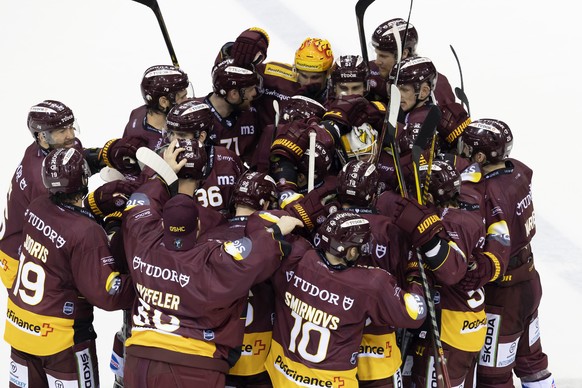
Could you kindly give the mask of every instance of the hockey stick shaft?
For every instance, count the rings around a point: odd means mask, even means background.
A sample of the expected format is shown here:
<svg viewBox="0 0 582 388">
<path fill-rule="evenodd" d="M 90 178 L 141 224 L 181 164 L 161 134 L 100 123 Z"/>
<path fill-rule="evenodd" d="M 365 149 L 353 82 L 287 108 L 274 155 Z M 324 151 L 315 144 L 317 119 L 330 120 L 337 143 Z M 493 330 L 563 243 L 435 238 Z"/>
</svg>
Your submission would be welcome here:
<svg viewBox="0 0 582 388">
<path fill-rule="evenodd" d="M 172 63 L 174 66 L 179 68 L 179 64 L 168 32 L 157 0 L 132 0 L 137 2 L 146 6 L 152 10 L 155 15 L 161 30 L 166 45 L 171 58 Z"/>
<path fill-rule="evenodd" d="M 375 0 L 358 0 L 355 7 L 355 11 L 356 15 L 358 32 L 362 54 L 362 58 L 363 58 L 366 64 L 368 64 L 369 60 L 368 56 L 366 39 L 364 27 L 364 15 L 366 10 Z"/>
<path fill-rule="evenodd" d="M 309 135 L 309 148 L 308 171 L 308 192 L 310 192 L 314 189 L 315 179 L 315 152 L 316 134 L 315 130 L 310 130 Z"/>
<path fill-rule="evenodd" d="M 464 82 L 462 70 L 459 58 L 453 46 L 451 45 L 450 44 L 450 48 L 454 56 L 459 70 L 461 87 L 460 88 L 456 87 L 455 90 L 455 94 L 456 96 L 466 108 L 469 116 L 470 118 L 470 110 L 468 98 L 465 92 L 464 87 Z"/>
<path fill-rule="evenodd" d="M 419 270 L 426 299 L 431 330 L 431 335 L 434 345 L 434 360 L 437 379 L 436 383 L 438 387 L 450 388 L 451 384 L 449 376 L 439 331 L 434 302 L 425 272 L 421 253 L 417 248 L 417 257 Z M 441 112 L 437 105 L 432 105 L 423 123 L 412 148 L 412 161 L 418 202 L 424 204 L 425 197 L 420 189 L 420 179 L 419 170 L 421 154 L 429 139 L 432 138 L 431 147 L 431 153 L 434 152 L 434 147 L 436 128 L 441 118 Z M 427 171 L 427 180 L 425 183 L 425 190 L 429 183 L 430 175 Z M 429 158 L 429 170 L 432 163 L 432 154 Z"/>
</svg>

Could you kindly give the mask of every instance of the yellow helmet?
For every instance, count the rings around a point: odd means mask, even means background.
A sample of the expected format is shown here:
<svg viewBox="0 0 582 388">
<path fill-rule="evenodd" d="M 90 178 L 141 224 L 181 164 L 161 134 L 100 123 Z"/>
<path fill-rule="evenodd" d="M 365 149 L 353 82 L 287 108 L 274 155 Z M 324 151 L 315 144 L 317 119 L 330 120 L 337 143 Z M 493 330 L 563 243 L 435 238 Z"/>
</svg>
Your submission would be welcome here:
<svg viewBox="0 0 582 388">
<path fill-rule="evenodd" d="M 318 38 L 306 38 L 303 42 L 295 54 L 295 61 L 294 66 L 296 70 L 310 72 L 324 72 L 331 68 L 333 61 L 333 54 L 330 43 L 327 40 Z"/>
</svg>

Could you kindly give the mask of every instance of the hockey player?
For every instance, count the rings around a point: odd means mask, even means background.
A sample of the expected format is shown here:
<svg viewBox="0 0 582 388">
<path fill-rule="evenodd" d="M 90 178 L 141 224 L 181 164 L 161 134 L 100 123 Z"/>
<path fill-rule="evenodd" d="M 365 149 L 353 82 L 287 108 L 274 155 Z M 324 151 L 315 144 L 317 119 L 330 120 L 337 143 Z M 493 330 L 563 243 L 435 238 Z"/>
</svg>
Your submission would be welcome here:
<svg viewBox="0 0 582 388">
<path fill-rule="evenodd" d="M 217 145 L 223 146 L 232 151 L 248 166 L 252 163 L 252 157 L 260 137 L 261 131 L 257 122 L 258 118 L 256 109 L 252 106 L 252 102 L 262 93 L 262 80 L 253 67 L 243 67 L 235 65 L 232 58 L 216 64 L 212 70 L 212 82 L 213 92 L 204 97 L 195 98 L 196 101 L 202 102 L 210 107 L 214 122 L 212 129 L 208 134 L 208 142 Z"/>
<path fill-rule="evenodd" d="M 366 64 L 360 55 L 343 55 L 336 59 L 331 69 L 328 84 L 328 99 L 341 98 L 345 96 L 355 95 L 364 96 L 368 94 L 370 87 L 369 83 L 370 73 L 367 62 Z"/>
<path fill-rule="evenodd" d="M 392 275 L 380 268 L 361 267 L 356 264 L 370 239 L 370 223 L 354 213 L 339 211 L 328 217 L 320 227 L 314 239 L 316 249 L 309 249 L 300 257 L 291 256 L 283 261 L 281 267 L 272 278 L 276 293 L 275 306 L 277 318 L 273 328 L 273 339 L 266 366 L 274 386 L 302 386 L 308 383 L 313 386 L 330 386 L 357 387 L 356 373 L 358 353 L 366 320 L 370 319 L 379 324 L 407 327 L 418 327 L 424 319 L 425 307 L 421 292 L 416 287 L 407 285 L 403 291 Z"/>
<path fill-rule="evenodd" d="M 226 387 L 272 387 L 271 383 L 264 366 L 264 362 L 270 348 L 274 310 L 273 290 L 269 280 L 254 285 L 250 288 L 247 303 L 245 325 L 240 358 L 230 370 L 226 378 Z M 199 237 L 201 242 L 207 239 L 218 240 L 223 242 L 237 240 L 244 237 L 245 227 L 249 218 L 253 213 L 267 210 L 277 201 L 275 183 L 270 176 L 260 172 L 247 171 L 240 178 L 236 185 L 232 199 L 234 209 L 234 215 L 226 225 L 218 227 Z M 273 210 L 268 213 L 263 213 L 262 217 L 273 215 Z M 275 214 L 281 215 L 282 211 L 275 211 Z"/>
<path fill-rule="evenodd" d="M 262 63 L 267 56 L 269 41 L 267 33 L 262 29 L 254 27 L 242 32 L 233 43 L 228 43 L 223 46 L 217 60 L 232 58 L 236 64 L 244 66 L 254 65 L 263 80 L 264 94 L 255 104 L 260 116 L 260 127 L 263 128 L 274 123 L 275 115 L 274 100 L 278 104 L 283 104 L 295 95 L 302 95 L 315 100 L 323 104 L 327 98 L 327 78 L 333 62 L 333 54 L 330 43 L 326 39 L 316 38 L 306 38 L 296 51 L 293 64 L 278 62 Z"/>
<path fill-rule="evenodd" d="M 420 166 L 419 179 L 423 187 L 428 184 L 426 203 L 437 206 L 437 213 L 441 218 L 446 235 L 453 242 L 458 264 L 457 269 L 452 269 L 448 266 L 441 266 L 431 271 L 435 280 L 434 298 L 440 330 L 440 336 L 445 354 L 448 373 L 452 387 L 472 386 L 477 358 L 485 339 L 486 324 L 484 292 L 482 288 L 466 291 L 457 284 L 465 276 L 468 261 L 473 261 L 475 256 L 482 254 L 482 249 L 485 238 L 485 226 L 479 212 L 461 209 L 458 200 L 461 190 L 461 176 L 453 166 L 442 160 L 434 160 L 428 177 L 428 165 Z M 430 339 L 419 335 L 415 339 L 406 359 L 413 359 L 412 368 L 412 380 L 416 386 L 432 386 L 437 384 L 432 366 L 434 349 Z M 453 261 L 455 255 L 450 254 L 447 261 Z"/>
<path fill-rule="evenodd" d="M 98 148 L 83 150 L 80 140 L 76 136 L 77 125 L 72 110 L 61 102 L 53 100 L 44 100 L 30 108 L 27 119 L 28 128 L 34 140 L 27 148 L 22 159 L 13 176 L 8 190 L 6 209 L 4 215 L 4 223 L 0 229 L 0 277 L 4 285 L 8 288 L 12 285 L 18 266 L 19 249 L 21 233 L 24 221 L 23 216 L 28 205 L 36 198 L 46 193 L 46 189 L 42 183 L 41 166 L 45 157 L 51 150 L 59 148 L 75 148 L 83 152 L 93 173 L 106 165 L 125 171 L 127 166 L 131 171 L 132 165 L 126 165 L 126 161 L 135 159 L 135 152 L 138 146 L 142 144 L 141 139 L 129 138 L 121 140 L 115 139 L 108 141 L 102 149 Z"/>
<path fill-rule="evenodd" d="M 129 120 L 124 130 L 123 137 L 136 136 L 145 137 L 148 141 L 147 147 L 154 150 L 163 146 L 163 138 L 161 135 L 166 125 L 166 115 L 173 106 L 184 101 L 189 97 L 193 97 L 193 91 L 187 75 L 184 71 L 174 66 L 168 65 L 157 65 L 150 67 L 144 72 L 140 86 L 144 104 L 131 112 Z"/>
<path fill-rule="evenodd" d="M 212 208 L 226 215 L 230 213 L 229 208 L 234 187 L 243 171 L 243 166 L 242 162 L 235 152 L 219 145 L 214 145 L 208 139 L 209 134 L 213 132 L 214 119 L 211 109 L 207 104 L 192 100 L 188 100 L 171 108 L 167 116 L 167 142 L 171 144 L 172 140 L 183 139 L 198 140 L 204 144 L 208 160 L 202 183 L 196 192 L 196 196 L 200 204 L 205 207 Z"/>
<path fill-rule="evenodd" d="M 473 290 L 485 285 L 485 298 L 487 318 L 487 333 L 485 343 L 480 355 L 477 376 L 478 387 L 512 387 L 512 371 L 521 379 L 523 387 L 555 387 L 554 380 L 548 368 L 548 357 L 542 350 L 539 328 L 538 309 L 542 293 L 540 278 L 535 267 L 530 243 L 536 232 L 535 218 L 531 188 L 532 170 L 520 161 L 509 157 L 513 144 L 513 136 L 508 124 L 496 119 L 480 119 L 471 123 L 462 135 L 463 153 L 482 168 L 483 176 L 480 185 L 484 185 L 485 201 L 484 215 L 487 227 L 487 238 L 484 249 L 488 254 L 478 258 L 472 270 L 468 271 L 462 285 L 467 290 Z"/>
<path fill-rule="evenodd" d="M 198 141 L 181 141 L 177 149 L 173 141 L 163 155 L 179 176 L 178 193 L 160 207 L 157 201 L 148 200 L 165 191 L 160 180 L 150 181 L 135 193 L 129 203 L 137 205 L 125 210 L 123 221 L 126 252 L 132 263 L 132 276 L 138 292 L 138 300 L 134 306 L 132 336 L 127 342 L 127 353 L 125 387 L 193 386 L 224 387 L 226 373 L 239 357 L 243 334 L 243 322 L 240 318 L 244 310 L 249 290 L 253 284 L 266 280 L 279 265 L 280 260 L 291 248 L 282 238 L 301 223 L 296 219 L 288 216 L 268 221 L 257 214 L 249 217 L 243 237 L 233 241 L 197 241 L 205 217 L 203 211 L 210 211 L 200 206 L 192 196 L 203 175 L 203 169 L 206 164 L 204 149 Z M 148 275 L 156 268 L 173 275 L 167 278 Z M 190 148 L 185 154 L 183 146 Z"/>
<path fill-rule="evenodd" d="M 133 286 L 128 275 L 120 275 L 108 246 L 108 241 L 105 232 L 88 211 L 81 207 L 83 198 L 87 193 L 87 187 L 90 170 L 82 154 L 74 148 L 60 148 L 50 152 L 43 161 L 40 175 L 46 191 L 31 202 L 23 215 L 24 221 L 21 238 L 22 248 L 16 281 L 9 291 L 6 326 L 4 338 L 11 346 L 11 386 L 49 387 L 60 386 L 99 386 L 99 379 L 95 341 L 96 335 L 93 325 L 93 305 L 109 311 L 130 308 L 135 297 Z"/>
<path fill-rule="evenodd" d="M 379 25 L 372 34 L 371 42 L 376 52 L 376 60 L 370 62 L 371 78 L 371 93 L 375 94 L 377 99 L 386 102 L 388 98 L 387 94 L 389 77 L 397 63 L 397 44 L 392 29 L 395 25 L 400 35 L 401 45 L 401 59 L 418 57 L 416 50 L 418 39 L 418 32 L 413 25 L 400 18 L 394 18 Z M 432 102 L 441 109 L 442 117 L 438 127 L 439 133 L 446 141 L 445 145 L 449 146 L 451 150 L 456 151 L 456 142 L 459 136 L 470 121 L 467 113 L 461 105 L 455 101 L 455 96 L 448 80 L 442 73 L 438 73 L 433 80 L 433 91 Z"/>
<path fill-rule="evenodd" d="M 338 175 L 337 184 L 337 196 L 343 210 L 352 212 L 359 215 L 370 223 L 371 235 L 369 248 L 357 264 L 382 268 L 394 275 L 399 284 L 404 284 L 408 257 L 410 248 L 407 242 L 407 238 L 397 226 L 392 223 L 389 217 L 379 214 L 374 204 L 379 191 L 379 174 L 375 165 L 364 161 L 352 160 L 345 165 Z M 402 387 L 401 372 L 400 368 L 402 361 L 399 345 L 397 344 L 394 326 L 379 325 L 367 322 L 363 332 L 363 337 L 358 356 L 358 368 L 357 375 L 360 387 Z"/>
</svg>

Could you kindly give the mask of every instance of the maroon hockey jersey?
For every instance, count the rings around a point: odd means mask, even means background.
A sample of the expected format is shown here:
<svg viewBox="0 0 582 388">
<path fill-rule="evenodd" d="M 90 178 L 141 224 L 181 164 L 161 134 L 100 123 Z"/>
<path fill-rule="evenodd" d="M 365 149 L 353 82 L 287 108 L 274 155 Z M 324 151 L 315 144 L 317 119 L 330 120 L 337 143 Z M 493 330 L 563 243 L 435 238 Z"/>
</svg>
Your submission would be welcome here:
<svg viewBox="0 0 582 388">
<path fill-rule="evenodd" d="M 248 110 L 236 111 L 227 117 L 222 117 L 216 110 L 212 104 L 208 95 L 204 98 L 196 98 L 195 100 L 202 102 L 208 105 L 213 115 L 213 129 L 208 135 L 210 142 L 215 145 L 224 147 L 234 152 L 242 161 L 248 165 L 252 164 L 252 158 L 260 138 L 261 132 L 258 123 L 258 117 L 257 110 L 251 106 Z"/>
<path fill-rule="evenodd" d="M 125 342 L 129 353 L 162 361 L 175 360 L 183 365 L 226 371 L 237 360 L 243 336 L 243 316 L 250 287 L 255 283 L 266 280 L 279 265 L 284 250 L 279 240 L 266 230 L 261 213 L 251 216 L 243 238 L 228 242 L 208 241 L 199 242 L 193 249 L 186 251 L 173 251 L 166 249 L 162 242 L 163 229 L 159 201 L 149 201 L 149 197 L 156 196 L 156 187 L 151 184 L 139 189 L 139 199 L 134 192 L 123 217 L 124 244 L 132 277 L 137 288 L 138 298 L 133 308 L 132 337 Z M 200 206 L 199 213 L 201 222 L 206 221 L 204 211 L 211 211 Z M 205 360 L 201 367 L 201 357 Z"/>
<path fill-rule="evenodd" d="M 3 284 L 8 288 L 12 285 L 18 269 L 19 246 L 22 242 L 21 234 L 24 221 L 24 214 L 26 209 L 32 200 L 48 192 L 42 181 L 41 172 L 42 163 L 47 153 L 34 141 L 26 150 L 22 159 L 13 176 L 8 189 L 6 207 L 4 213 L 4 219 L 0 231 L 0 273 Z"/>
<path fill-rule="evenodd" d="M 357 387 L 356 368 L 363 329 L 367 318 L 380 325 L 392 325 L 400 327 L 417 327 L 423 322 L 425 311 L 422 296 L 407 293 L 398 286 L 394 277 L 382 269 L 358 266 L 341 271 L 329 269 L 317 250 L 309 249 L 305 252 L 301 251 L 284 260 L 281 267 L 272 278 L 276 294 L 275 305 L 276 313 L 271 350 L 265 364 L 274 386 L 305 385 L 337 387 Z M 418 309 L 407 309 L 407 301 L 414 299 Z"/>
<path fill-rule="evenodd" d="M 148 138 L 148 149 L 156 150 L 163 146 L 164 142 L 162 131 L 155 128 L 146 122 L 147 112 L 147 106 L 143 105 L 135 109 L 131 112 L 129 120 L 125 128 L 123 135 L 124 138 L 137 136 Z"/>
<path fill-rule="evenodd" d="M 269 279 L 268 281 L 253 285 L 249 291 L 246 310 L 244 335 L 241 348 L 241 357 L 229 371 L 229 375 L 242 376 L 252 376 L 265 371 L 264 362 L 270 349 L 272 333 L 272 325 L 274 313 L 274 298 L 272 286 Z M 238 216 L 230 219 L 228 224 L 213 229 L 200 238 L 225 242 L 237 240 L 244 237 L 248 216 Z"/>
<path fill-rule="evenodd" d="M 127 309 L 134 303 L 135 291 L 128 275 L 119 275 L 108 247 L 108 241 L 105 232 L 89 213 L 80 208 L 68 205 L 56 205 L 44 194 L 32 202 L 23 217 L 22 248 L 17 278 L 9 292 L 5 339 L 11 346 L 21 351 L 40 356 L 52 355 L 83 341 L 96 338 L 93 323 L 93 305 L 106 310 Z M 121 284 L 115 284 L 117 276 Z"/>
</svg>

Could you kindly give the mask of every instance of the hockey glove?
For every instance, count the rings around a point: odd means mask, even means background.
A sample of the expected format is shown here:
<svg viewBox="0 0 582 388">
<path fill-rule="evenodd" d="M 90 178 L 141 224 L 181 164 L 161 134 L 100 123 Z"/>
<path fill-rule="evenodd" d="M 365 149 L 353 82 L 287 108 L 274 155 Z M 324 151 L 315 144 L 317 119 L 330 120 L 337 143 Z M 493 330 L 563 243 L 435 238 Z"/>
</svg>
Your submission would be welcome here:
<svg viewBox="0 0 582 388">
<path fill-rule="evenodd" d="M 261 63 L 266 59 L 269 42 L 269 36 L 263 29 L 256 27 L 251 27 L 240 34 L 235 41 L 231 49 L 230 55 L 234 60 L 235 64 L 246 66 L 253 65 L 257 65 Z"/>
<path fill-rule="evenodd" d="M 286 158 L 291 161 L 296 165 L 299 163 L 306 149 L 308 148 L 309 140 L 308 130 L 309 126 L 305 120 L 298 120 L 282 126 L 279 131 L 271 147 L 271 157 L 279 155 Z"/>
<path fill-rule="evenodd" d="M 454 102 L 440 107 L 442 115 L 440 122 L 437 128 L 440 135 L 449 144 L 453 144 L 459 137 L 463 133 L 465 128 L 470 124 L 471 120 L 461 104 Z"/>
<path fill-rule="evenodd" d="M 416 200 L 407 198 L 396 198 L 395 202 L 393 218 L 393 223 L 403 230 L 405 233 L 409 234 L 411 241 L 414 246 L 419 248 L 427 243 L 441 231 L 443 227 L 440 217 L 436 214 L 434 210 L 419 204 Z"/>
<path fill-rule="evenodd" d="M 119 139 L 113 139 L 107 142 L 101 150 L 98 157 L 101 162 L 107 166 L 114 168 L 124 174 L 137 175 L 141 172 L 136 157 L 136 150 L 143 146 L 147 148 L 148 142 L 146 138 L 136 136 L 134 137 L 127 137 Z"/>
<path fill-rule="evenodd" d="M 136 184 L 126 181 L 119 180 L 110 182 L 104 184 L 88 195 L 84 200 L 84 207 L 88 209 L 94 216 L 101 218 L 117 211 L 122 211 L 125 207 L 127 201 L 133 192 L 137 188 Z"/>
<path fill-rule="evenodd" d="M 334 213 L 340 208 L 340 204 L 335 199 L 336 187 L 334 186 L 324 184 L 323 186 L 308 193 L 302 198 L 292 203 L 284 209 L 291 214 L 291 215 L 301 220 L 306 228 L 311 231 L 322 223 L 330 214 Z"/>
<path fill-rule="evenodd" d="M 364 97 L 358 96 L 348 96 L 345 98 L 333 100 L 328 108 L 328 111 L 323 115 L 323 120 L 330 120 L 336 123 L 339 127 L 342 135 L 350 131 L 353 126 L 359 126 L 365 122 L 367 122 L 369 106 L 370 104 Z"/>
<path fill-rule="evenodd" d="M 484 255 L 478 255 L 477 260 L 470 263 L 464 278 L 457 285 L 463 290 L 467 292 L 477 290 L 486 284 L 497 279 L 500 275 L 500 270 L 499 261 L 491 254 L 485 251 Z"/>
</svg>

